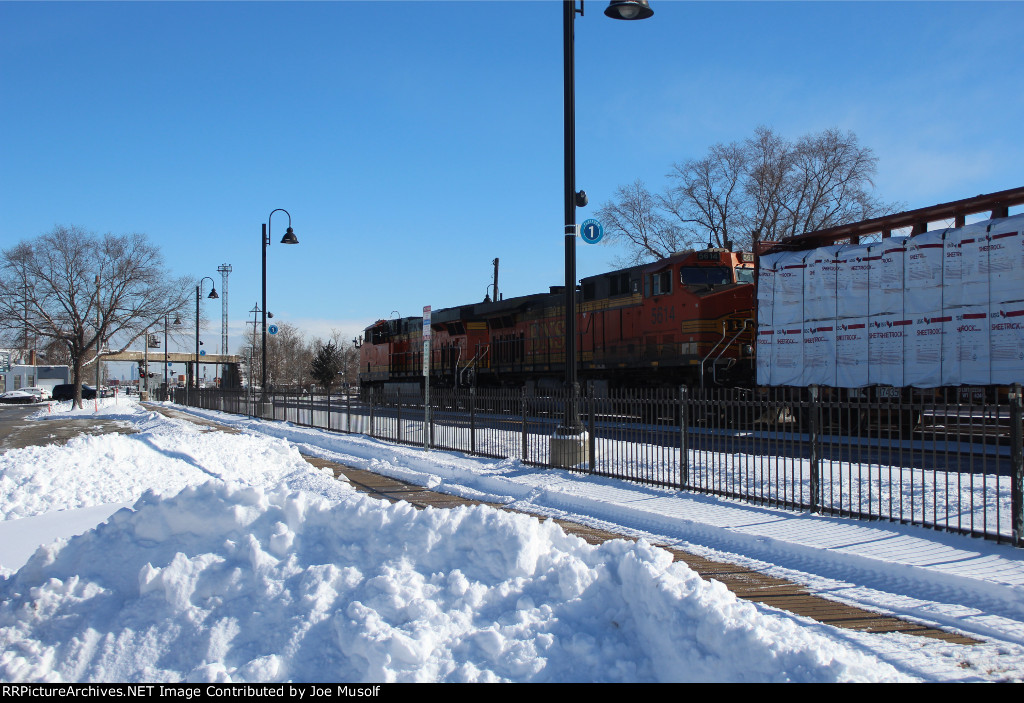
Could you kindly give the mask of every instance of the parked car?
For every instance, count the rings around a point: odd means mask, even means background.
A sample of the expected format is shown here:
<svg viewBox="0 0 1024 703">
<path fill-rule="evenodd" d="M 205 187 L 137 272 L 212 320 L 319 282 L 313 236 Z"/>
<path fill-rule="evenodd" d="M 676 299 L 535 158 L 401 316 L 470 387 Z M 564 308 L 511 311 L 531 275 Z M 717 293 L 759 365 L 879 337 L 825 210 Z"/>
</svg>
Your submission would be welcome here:
<svg viewBox="0 0 1024 703">
<path fill-rule="evenodd" d="M 32 386 L 20 389 L 38 396 L 41 401 L 51 400 L 51 392 L 48 387 L 38 386 Z"/>
<path fill-rule="evenodd" d="M 62 384 L 54 387 L 52 394 L 53 400 L 73 400 L 75 392 L 74 384 Z M 83 400 L 88 400 L 95 399 L 97 395 L 96 389 L 83 383 L 82 388 L 82 396 Z"/>
<path fill-rule="evenodd" d="M 16 390 L 0 394 L 0 403 L 9 404 L 26 404 L 39 402 L 39 398 L 35 394 L 27 392 L 26 390 Z"/>
</svg>

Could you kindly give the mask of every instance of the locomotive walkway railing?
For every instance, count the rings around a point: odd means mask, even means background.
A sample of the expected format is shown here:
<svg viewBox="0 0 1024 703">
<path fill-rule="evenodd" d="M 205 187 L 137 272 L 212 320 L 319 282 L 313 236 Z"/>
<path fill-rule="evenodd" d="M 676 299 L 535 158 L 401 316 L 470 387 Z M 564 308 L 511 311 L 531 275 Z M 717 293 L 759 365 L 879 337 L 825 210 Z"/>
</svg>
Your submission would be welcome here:
<svg viewBox="0 0 1024 703">
<path fill-rule="evenodd" d="M 703 390 L 681 388 L 673 390 L 651 389 L 584 396 L 580 410 L 590 446 L 588 462 L 567 470 L 842 517 L 889 520 L 1024 545 L 1022 406 L 1019 388 L 998 404 L 943 403 L 894 399 L 832 399 L 825 389 Z M 564 398 L 558 394 L 533 394 L 514 389 L 431 389 L 429 421 L 425 424 L 422 395 L 391 392 L 344 396 L 275 393 L 254 398 L 241 391 L 206 389 L 188 394 L 188 405 L 400 442 L 550 467 L 547 444 L 562 416 Z M 179 389 L 174 402 L 186 404 L 185 393 Z"/>
</svg>

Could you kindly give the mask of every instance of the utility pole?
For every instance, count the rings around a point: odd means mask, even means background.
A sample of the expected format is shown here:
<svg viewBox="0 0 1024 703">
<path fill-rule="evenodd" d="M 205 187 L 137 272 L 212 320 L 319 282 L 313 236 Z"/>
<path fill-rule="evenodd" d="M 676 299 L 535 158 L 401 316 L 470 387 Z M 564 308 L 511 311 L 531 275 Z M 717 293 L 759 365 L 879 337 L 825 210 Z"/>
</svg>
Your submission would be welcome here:
<svg viewBox="0 0 1024 703">
<path fill-rule="evenodd" d="M 101 322 L 100 303 L 100 277 L 97 273 L 95 277 L 96 291 L 96 317 L 97 321 L 96 362 L 96 393 L 98 399 L 100 391 L 100 353 L 102 345 L 102 339 L 99 334 Z"/>
</svg>

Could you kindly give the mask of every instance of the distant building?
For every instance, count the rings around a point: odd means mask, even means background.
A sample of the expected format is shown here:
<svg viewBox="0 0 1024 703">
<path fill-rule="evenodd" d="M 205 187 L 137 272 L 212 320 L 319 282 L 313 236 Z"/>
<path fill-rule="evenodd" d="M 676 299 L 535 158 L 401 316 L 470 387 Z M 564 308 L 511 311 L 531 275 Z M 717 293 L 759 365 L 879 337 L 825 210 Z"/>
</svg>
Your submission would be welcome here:
<svg viewBox="0 0 1024 703">
<path fill-rule="evenodd" d="M 50 388 L 57 385 L 71 383 L 69 366 L 42 366 L 12 363 L 12 359 L 20 358 L 20 352 L 16 350 L 0 350 L 0 393 L 19 389 L 24 387 L 39 386 Z"/>
</svg>

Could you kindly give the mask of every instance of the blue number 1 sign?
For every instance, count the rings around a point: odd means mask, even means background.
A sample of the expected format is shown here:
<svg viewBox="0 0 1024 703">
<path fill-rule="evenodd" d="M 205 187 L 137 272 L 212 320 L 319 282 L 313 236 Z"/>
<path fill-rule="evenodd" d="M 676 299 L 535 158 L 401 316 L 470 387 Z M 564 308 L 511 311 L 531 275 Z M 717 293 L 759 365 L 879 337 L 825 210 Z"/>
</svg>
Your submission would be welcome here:
<svg viewBox="0 0 1024 703">
<path fill-rule="evenodd" d="M 600 222 L 595 219 L 586 219 L 581 226 L 581 236 L 584 242 L 590 244 L 596 244 L 603 238 L 603 228 Z"/>
</svg>

